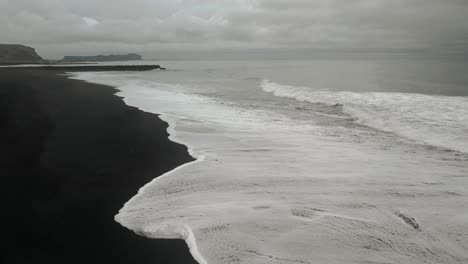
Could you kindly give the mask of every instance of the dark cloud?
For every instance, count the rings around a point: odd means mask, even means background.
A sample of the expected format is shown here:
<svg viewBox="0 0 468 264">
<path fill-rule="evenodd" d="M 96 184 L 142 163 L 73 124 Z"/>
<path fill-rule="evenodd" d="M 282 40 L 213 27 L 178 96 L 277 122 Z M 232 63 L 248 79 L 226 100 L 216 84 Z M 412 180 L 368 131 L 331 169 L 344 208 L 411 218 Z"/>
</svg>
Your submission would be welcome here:
<svg viewBox="0 0 468 264">
<path fill-rule="evenodd" d="M 441 50 L 447 52 L 466 52 L 468 48 L 468 1 L 464 0 L 270 0 L 83 0 L 0 0 L 0 34 L 3 42 L 28 44 L 36 47 L 46 57 L 60 57 L 65 54 L 80 54 L 136 51 L 151 54 L 168 51 L 195 51 L 252 49 L 257 50 L 302 50 L 306 49 L 331 50 Z"/>
</svg>

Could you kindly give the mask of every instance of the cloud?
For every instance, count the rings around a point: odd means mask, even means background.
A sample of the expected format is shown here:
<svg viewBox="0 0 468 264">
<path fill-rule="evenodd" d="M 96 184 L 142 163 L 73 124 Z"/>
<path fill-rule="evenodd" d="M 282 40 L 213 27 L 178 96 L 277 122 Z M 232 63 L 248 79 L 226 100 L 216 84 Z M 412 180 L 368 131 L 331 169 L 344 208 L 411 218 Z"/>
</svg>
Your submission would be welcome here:
<svg viewBox="0 0 468 264">
<path fill-rule="evenodd" d="M 3 41 L 28 44 L 36 47 L 45 57 L 59 57 L 66 54 L 79 53 L 128 52 L 132 51 L 153 54 L 164 51 L 238 50 L 302 50 L 306 49 L 331 50 L 442 50 L 453 52 L 466 52 L 468 48 L 468 0 L 353 0 L 161 0 L 157 1 L 149 0 L 84 0 L 80 1 L 66 0 L 0 0 L 0 33 Z"/>
<path fill-rule="evenodd" d="M 84 17 L 82 18 L 83 20 L 87 25 L 92 27 L 97 25 L 101 23 L 95 19 L 87 17 Z"/>
</svg>

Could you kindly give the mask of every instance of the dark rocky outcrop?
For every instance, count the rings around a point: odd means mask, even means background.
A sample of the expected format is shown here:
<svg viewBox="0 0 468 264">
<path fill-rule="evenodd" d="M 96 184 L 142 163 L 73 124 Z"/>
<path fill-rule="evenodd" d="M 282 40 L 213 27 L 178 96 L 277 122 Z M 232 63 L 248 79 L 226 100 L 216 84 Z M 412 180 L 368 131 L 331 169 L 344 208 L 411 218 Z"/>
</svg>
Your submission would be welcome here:
<svg viewBox="0 0 468 264">
<path fill-rule="evenodd" d="M 86 56 L 65 56 L 62 60 L 62 62 L 92 62 L 113 61 L 129 61 L 142 60 L 142 56 L 138 54 L 137 54 L 129 53 L 131 54 L 121 55 L 108 55 Z"/>
<path fill-rule="evenodd" d="M 27 46 L 15 44 L 0 44 L 0 65 L 21 64 L 32 64 L 43 63 L 44 61 L 36 52 L 33 48 Z"/>
</svg>

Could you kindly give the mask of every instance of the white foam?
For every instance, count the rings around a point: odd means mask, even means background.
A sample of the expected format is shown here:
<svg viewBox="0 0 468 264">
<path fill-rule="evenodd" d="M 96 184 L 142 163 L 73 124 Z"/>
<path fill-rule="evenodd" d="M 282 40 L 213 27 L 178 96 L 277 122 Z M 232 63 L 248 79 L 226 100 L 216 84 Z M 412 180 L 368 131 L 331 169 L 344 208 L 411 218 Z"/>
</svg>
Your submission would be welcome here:
<svg viewBox="0 0 468 264">
<path fill-rule="evenodd" d="M 266 80 L 262 80 L 261 87 L 264 91 L 272 93 L 276 96 L 294 99 L 302 102 L 321 103 L 331 106 L 339 104 L 343 106 L 343 111 L 356 118 L 356 122 L 388 132 L 393 132 L 408 138 L 436 146 L 468 153 L 468 98 L 462 97 L 439 96 L 405 93 L 382 93 L 370 92 L 364 93 L 342 92 L 334 92 L 314 89 L 309 87 L 303 87 L 283 85 Z"/>
<path fill-rule="evenodd" d="M 364 142 L 359 144 L 322 133 L 326 128 L 304 123 L 260 109 L 241 110 L 233 104 L 192 93 L 193 89 L 184 85 L 161 83 L 144 74 L 80 73 L 76 78 L 104 84 L 117 86 L 126 103 L 152 113 L 159 113 L 170 125 L 168 130 L 171 140 L 187 145 L 190 152 L 198 160 L 183 165 L 145 185 L 120 211 L 116 218 L 119 223 L 140 234 L 153 238 L 185 238 L 195 259 L 201 263 L 351 263 L 373 262 L 406 263 L 462 263 L 467 257 L 468 240 L 466 208 L 468 167 L 466 161 L 450 159 L 446 156 L 405 145 L 394 144 L 390 150 Z M 336 127 L 338 134 L 347 132 Z M 417 223 L 421 230 L 414 230 Z"/>
<path fill-rule="evenodd" d="M 138 193 L 131 199 L 125 203 L 119 214 L 115 216 L 115 220 L 123 226 L 128 228 L 136 233 L 148 237 L 153 238 L 184 239 L 192 255 L 197 262 L 201 264 L 208 264 L 198 249 L 195 236 L 189 226 L 181 223 L 172 223 L 165 225 L 161 225 L 156 228 L 144 228 L 142 229 L 138 228 L 132 229 L 133 226 L 127 223 L 125 217 L 121 217 L 136 197 L 144 194 L 146 189 L 155 184 L 162 179 L 192 164 L 203 161 L 205 157 L 194 152 L 192 147 L 187 143 L 178 138 L 177 138 L 175 129 L 176 119 L 184 118 L 167 114 L 161 114 L 159 117 L 168 124 L 167 132 L 168 132 L 170 140 L 177 143 L 186 145 L 191 156 L 195 158 L 195 161 L 184 164 L 166 173 L 155 178 L 138 190 Z M 101 75 L 91 72 L 87 72 L 83 73 L 71 73 L 70 78 L 74 79 L 94 81 L 94 83 L 108 85 L 119 86 L 119 81 L 116 81 L 111 78 L 105 78 L 110 75 L 101 74 Z M 123 101 L 127 101 L 125 97 Z M 127 85 L 133 85 L 128 83 L 127 83 Z"/>
<path fill-rule="evenodd" d="M 135 233 L 152 238 L 184 239 L 188 246 L 191 254 L 198 263 L 203 264 L 208 264 L 198 249 L 195 236 L 189 226 L 178 222 L 174 222 L 166 225 L 160 225 L 154 228 L 133 229 Z M 139 189 L 137 195 L 131 199 L 124 205 L 119 214 L 115 216 L 115 220 L 122 225 L 132 230 L 133 225 L 127 223 L 124 216 L 125 212 L 137 196 L 144 194 L 146 189 L 155 184 L 164 177 L 166 177 L 185 167 L 197 162 L 203 161 L 205 157 L 201 156 L 194 161 L 184 164 L 154 179 L 149 183 Z M 164 120 L 169 123 L 168 131 L 173 131 L 173 122 L 168 122 L 169 118 L 165 117 Z M 171 134 L 172 140 L 175 138 Z"/>
</svg>

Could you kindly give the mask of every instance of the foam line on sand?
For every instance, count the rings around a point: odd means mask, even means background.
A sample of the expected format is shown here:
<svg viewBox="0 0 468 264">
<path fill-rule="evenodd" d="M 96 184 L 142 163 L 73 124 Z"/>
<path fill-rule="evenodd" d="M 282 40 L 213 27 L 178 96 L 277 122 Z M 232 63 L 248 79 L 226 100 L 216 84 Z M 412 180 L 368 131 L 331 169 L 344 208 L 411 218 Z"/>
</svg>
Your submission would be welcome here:
<svg viewBox="0 0 468 264">
<path fill-rule="evenodd" d="M 195 160 L 184 164 L 155 178 L 137 191 L 139 192 L 123 205 L 119 212 L 114 218 L 116 222 L 140 235 L 150 238 L 161 238 L 163 237 L 169 239 L 184 239 L 194 259 L 201 264 L 208 264 L 198 249 L 195 236 L 192 230 L 188 225 L 180 223 L 174 223 L 173 225 L 155 230 L 135 230 L 129 227 L 121 214 L 125 212 L 130 204 L 139 196 L 144 194 L 147 188 L 154 185 L 164 177 L 170 177 L 170 175 L 184 168 L 204 160 L 206 156 L 200 155 L 196 155 L 191 146 L 178 139 L 177 140 L 175 129 L 176 121 L 171 119 L 169 115 L 159 114 L 160 119 L 168 123 L 167 131 L 169 134 L 169 139 L 174 142 L 187 146 L 190 155 L 195 158 Z"/>
</svg>

